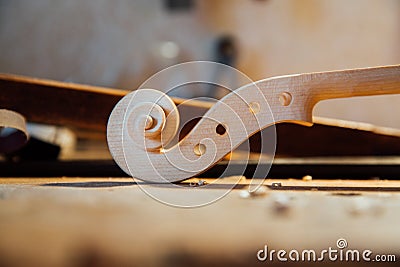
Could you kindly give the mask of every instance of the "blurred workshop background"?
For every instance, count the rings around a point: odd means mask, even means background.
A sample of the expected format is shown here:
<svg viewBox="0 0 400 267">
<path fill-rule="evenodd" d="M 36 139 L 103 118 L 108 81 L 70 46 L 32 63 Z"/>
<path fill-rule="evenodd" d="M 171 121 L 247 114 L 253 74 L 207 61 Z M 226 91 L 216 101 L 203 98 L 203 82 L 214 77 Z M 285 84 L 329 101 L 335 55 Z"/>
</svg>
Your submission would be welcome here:
<svg viewBox="0 0 400 267">
<path fill-rule="evenodd" d="M 49 0 L 0 0 L 0 72 L 11 73 L 57 80 L 133 90 L 159 70 L 177 63 L 196 60 L 213 60 L 234 66 L 254 80 L 286 74 L 396 64 L 400 64 L 400 1 L 396 0 L 177 0 L 116 0 L 112 1 L 66 0 L 59 1 Z M 341 100 L 324 101 L 316 107 L 313 115 L 365 122 L 381 126 L 400 128 L 400 116 L 395 115 L 400 103 L 400 96 L 381 96 Z M 190 97 L 190 92 L 186 92 L 182 97 Z"/>
</svg>

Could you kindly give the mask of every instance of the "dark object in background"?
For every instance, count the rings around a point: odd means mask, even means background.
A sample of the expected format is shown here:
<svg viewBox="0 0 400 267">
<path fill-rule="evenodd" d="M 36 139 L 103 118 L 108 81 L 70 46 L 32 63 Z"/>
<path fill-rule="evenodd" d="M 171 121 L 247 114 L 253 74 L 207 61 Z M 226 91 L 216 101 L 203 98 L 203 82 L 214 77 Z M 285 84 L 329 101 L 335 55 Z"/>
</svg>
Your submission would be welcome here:
<svg viewBox="0 0 400 267">
<path fill-rule="evenodd" d="M 21 131 L 16 131 L 11 134 L 6 136 L 2 136 L 1 131 L 2 133 L 3 129 L 1 126 L 0 129 L 0 152 L 3 153 L 9 153 L 15 150 L 17 150 L 24 145 L 27 141 L 27 134 Z"/>
<path fill-rule="evenodd" d="M 236 42 L 234 37 L 229 35 L 225 35 L 227 36 L 221 36 L 218 40 L 217 38 L 216 47 L 216 62 L 231 66 L 235 66 L 236 61 L 237 57 L 237 51 Z"/>
<path fill-rule="evenodd" d="M 4 109 L 0 109 L 0 152 L 5 154 L 10 153 L 16 151 L 25 145 L 29 138 L 29 135 L 26 128 L 26 121 L 24 117 L 20 114 L 16 112 L 10 110 Z"/>
<path fill-rule="evenodd" d="M 195 4 L 193 0 L 164 0 L 165 8 L 169 11 L 189 11 L 193 9 Z"/>
<path fill-rule="evenodd" d="M 11 161 L 42 161 L 57 160 L 61 150 L 59 146 L 40 140 L 34 137 L 31 137 L 25 146 L 19 150 L 11 154 L 6 154 L 6 158 Z"/>
<path fill-rule="evenodd" d="M 210 80 L 214 82 L 209 84 L 208 83 L 209 88 L 208 91 L 207 96 L 215 99 L 219 99 L 230 92 L 228 91 L 237 89 L 237 78 L 234 71 L 226 71 L 226 69 L 221 70 L 219 67 L 213 74 L 215 76 Z M 238 53 L 235 38 L 230 35 L 223 35 L 216 39 L 214 50 L 214 61 L 235 68 L 237 56 Z M 229 90 L 222 91 L 221 92 L 221 87 L 216 84 L 220 84 L 228 88 Z"/>
</svg>

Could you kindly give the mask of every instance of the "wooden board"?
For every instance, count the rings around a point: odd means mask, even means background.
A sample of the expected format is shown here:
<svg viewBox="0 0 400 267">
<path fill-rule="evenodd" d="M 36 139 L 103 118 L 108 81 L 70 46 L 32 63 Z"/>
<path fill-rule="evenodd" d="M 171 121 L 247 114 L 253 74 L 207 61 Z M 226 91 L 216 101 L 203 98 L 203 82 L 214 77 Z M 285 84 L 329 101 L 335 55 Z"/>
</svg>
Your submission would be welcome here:
<svg viewBox="0 0 400 267">
<path fill-rule="evenodd" d="M 119 100 L 130 91 L 86 85 L 34 78 L 16 75 L 0 73 L 0 108 L 9 109 L 17 112 L 25 116 L 28 122 L 33 122 L 76 127 L 100 131 L 105 131 L 110 113 Z M 208 109 L 212 104 L 195 101 L 190 102 L 183 105 L 189 105 L 193 108 Z M 181 104 L 185 100 L 178 98 L 174 98 L 175 104 Z"/>
<path fill-rule="evenodd" d="M 247 183 L 244 179 L 239 183 L 242 187 L 234 190 L 216 203 L 197 209 L 172 208 L 156 201 L 148 196 L 128 178 L 74 178 L 50 178 L 18 179 L 0 179 L 0 266 L 199 266 L 259 266 L 287 266 L 278 262 L 258 262 L 255 254 L 267 244 L 271 250 L 309 249 L 320 250 L 330 247 L 336 248 L 336 241 L 340 238 L 347 239 L 349 249 L 370 249 L 376 254 L 395 254 L 399 257 L 400 245 L 399 236 L 400 192 L 351 191 L 351 187 L 380 188 L 400 188 L 400 181 L 338 181 L 266 180 L 264 185 L 270 185 L 260 194 L 247 197 L 244 190 Z M 159 195 L 177 194 L 182 198 L 194 197 L 189 191 L 168 187 L 157 187 Z M 273 183 L 280 183 L 282 187 L 289 186 L 297 187 L 306 186 L 315 187 L 314 191 L 294 190 L 279 190 Z M 212 189 L 195 188 L 206 194 L 225 188 L 217 185 Z M 323 265 L 336 266 L 338 262 L 324 261 Z M 345 265 L 365 266 L 363 261 Z M 318 191 L 317 187 L 329 187 L 333 190 Z M 220 182 L 221 185 L 230 185 L 229 179 Z M 294 265 L 309 266 L 309 262 L 301 262 Z M 335 187 L 349 188 L 345 191 L 337 191 Z M 384 263 L 384 266 L 396 266 L 397 263 Z M 322 265 L 321 261 L 310 265 Z M 197 181 L 193 179 L 186 183 Z"/>
</svg>

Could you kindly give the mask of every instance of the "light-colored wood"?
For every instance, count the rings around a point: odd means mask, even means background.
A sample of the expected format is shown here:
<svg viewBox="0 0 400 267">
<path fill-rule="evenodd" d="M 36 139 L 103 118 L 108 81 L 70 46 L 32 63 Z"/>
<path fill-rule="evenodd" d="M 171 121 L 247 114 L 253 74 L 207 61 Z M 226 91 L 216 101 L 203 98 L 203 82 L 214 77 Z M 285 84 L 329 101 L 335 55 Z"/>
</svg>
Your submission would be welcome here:
<svg viewBox="0 0 400 267">
<path fill-rule="evenodd" d="M 264 184 L 280 183 L 284 186 L 322 186 L 333 191 L 276 190 L 268 188 L 261 194 L 248 196 L 246 188 L 235 189 L 218 202 L 202 208 L 192 209 L 172 208 L 153 200 L 128 178 L 56 178 L 0 179 L 0 266 L 66 266 L 159 266 L 163 267 L 214 266 L 287 266 L 276 261 L 259 263 L 255 254 L 266 245 L 275 250 L 308 249 L 320 251 L 329 247 L 336 249 L 336 242 L 340 237 L 347 240 L 349 249 L 370 249 L 376 254 L 399 254 L 400 246 L 398 223 L 400 219 L 400 192 L 335 191 L 334 187 L 357 187 L 400 188 L 400 181 L 344 181 L 330 180 L 326 181 L 276 180 L 265 180 Z M 171 185 L 154 189 L 162 196 L 177 195 L 183 199 L 199 197 L 195 190 L 205 195 L 224 190 L 222 186 L 215 188 L 189 188 L 181 190 Z M 342 263 L 364 266 L 364 262 L 337 262 L 327 266 L 335 266 Z M 310 262 L 295 262 L 291 266 L 309 266 Z M 323 263 L 314 262 L 312 266 L 324 266 L 329 262 L 327 258 Z M 381 266 L 398 266 L 398 255 L 397 262 L 385 263 Z M 241 180 L 240 184 L 246 185 L 250 180 Z M 230 184 L 223 179 L 217 179 L 220 183 Z M 101 183 L 111 186 L 95 187 Z M 145 187 L 152 187 L 151 183 L 141 185 Z"/>
<path fill-rule="evenodd" d="M 242 87 L 230 93 L 215 104 L 184 139 L 173 145 L 165 143 L 159 150 L 146 149 L 146 143 L 151 141 L 146 135 L 146 130 L 142 127 L 135 128 L 130 126 L 130 121 L 137 117 L 147 115 L 138 113 L 131 114 L 135 108 L 135 103 L 150 101 L 163 110 L 163 104 L 158 105 L 154 99 L 148 100 L 136 92 L 129 95 L 116 106 L 109 120 L 107 136 L 110 150 L 118 164 L 131 176 L 147 181 L 168 182 L 180 181 L 196 175 L 207 169 L 214 164 L 256 132 L 277 123 L 288 122 L 306 125 L 312 125 L 312 109 L 318 101 L 335 98 L 400 93 L 400 65 L 379 67 L 282 76 L 262 80 Z M 216 129 L 221 126 L 226 130 L 221 135 Z M 169 97 L 159 92 L 159 98 L 164 99 Z M 176 118 L 172 124 L 177 122 Z"/>
</svg>

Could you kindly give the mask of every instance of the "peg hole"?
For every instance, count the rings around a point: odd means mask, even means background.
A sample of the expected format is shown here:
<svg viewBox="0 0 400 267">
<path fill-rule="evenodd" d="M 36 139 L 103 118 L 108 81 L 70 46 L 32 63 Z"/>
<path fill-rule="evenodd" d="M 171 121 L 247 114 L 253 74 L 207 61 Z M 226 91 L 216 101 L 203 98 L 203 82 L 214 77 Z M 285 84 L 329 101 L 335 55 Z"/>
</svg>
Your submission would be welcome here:
<svg viewBox="0 0 400 267">
<path fill-rule="evenodd" d="M 220 124 L 218 124 L 216 128 L 216 133 L 219 135 L 224 135 L 226 133 L 226 129 L 224 125 Z"/>
<path fill-rule="evenodd" d="M 194 149 L 194 153 L 198 156 L 203 156 L 201 155 L 205 154 L 206 150 L 206 146 L 204 144 L 200 144 L 200 143 L 196 145 L 195 145 Z"/>
<path fill-rule="evenodd" d="M 260 112 L 260 104 L 257 102 L 253 102 L 249 103 L 249 105 L 250 111 L 254 114 L 256 114 Z"/>
<path fill-rule="evenodd" d="M 280 100 L 281 105 L 286 106 L 290 105 L 290 104 L 292 101 L 292 96 L 291 94 L 287 92 L 283 92 L 279 97 L 279 102 Z"/>
</svg>

